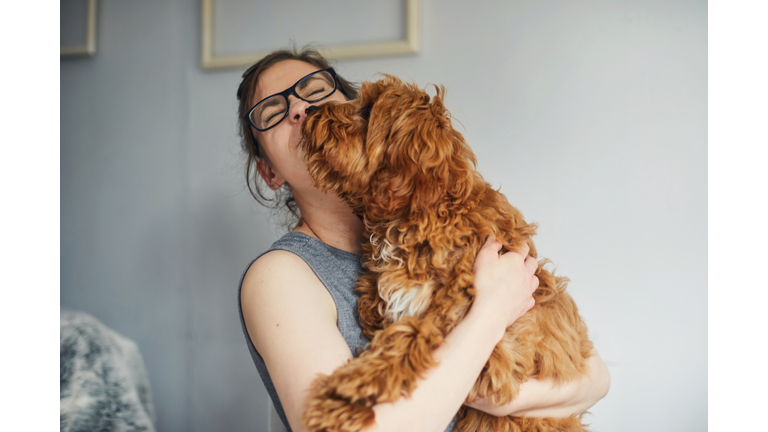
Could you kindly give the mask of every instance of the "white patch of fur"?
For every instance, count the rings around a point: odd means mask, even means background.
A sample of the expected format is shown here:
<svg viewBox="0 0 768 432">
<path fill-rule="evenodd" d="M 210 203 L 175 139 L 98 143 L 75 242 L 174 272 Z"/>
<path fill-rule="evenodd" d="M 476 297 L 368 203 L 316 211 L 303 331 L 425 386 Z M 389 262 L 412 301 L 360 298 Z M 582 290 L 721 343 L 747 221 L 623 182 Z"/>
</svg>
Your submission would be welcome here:
<svg viewBox="0 0 768 432">
<path fill-rule="evenodd" d="M 384 314 L 392 322 L 396 322 L 405 316 L 418 316 L 424 312 L 430 303 L 432 285 L 431 281 L 425 284 L 413 281 L 401 282 L 391 282 L 392 273 L 386 273 L 378 279 L 378 291 L 386 306 Z M 390 243 L 387 239 L 370 234 L 370 243 L 373 247 L 373 260 L 382 261 L 387 264 L 398 263 L 400 267 L 405 264 L 404 260 L 396 254 L 398 248 Z"/>
<path fill-rule="evenodd" d="M 373 233 L 372 233 L 370 237 L 370 242 L 374 249 L 373 252 L 373 260 L 381 260 L 387 263 L 394 261 L 398 261 L 399 263 L 403 264 L 403 260 L 395 255 L 394 252 L 398 249 L 390 243 L 385 237 L 382 243 L 378 243 L 377 239 Z"/>
<path fill-rule="evenodd" d="M 431 296 L 427 293 L 431 290 L 431 282 L 424 284 L 416 284 L 409 288 L 402 287 L 402 283 L 387 285 L 383 277 L 379 281 L 379 292 L 386 304 L 385 314 L 392 322 L 396 322 L 406 316 L 418 316 L 428 307 Z"/>
</svg>

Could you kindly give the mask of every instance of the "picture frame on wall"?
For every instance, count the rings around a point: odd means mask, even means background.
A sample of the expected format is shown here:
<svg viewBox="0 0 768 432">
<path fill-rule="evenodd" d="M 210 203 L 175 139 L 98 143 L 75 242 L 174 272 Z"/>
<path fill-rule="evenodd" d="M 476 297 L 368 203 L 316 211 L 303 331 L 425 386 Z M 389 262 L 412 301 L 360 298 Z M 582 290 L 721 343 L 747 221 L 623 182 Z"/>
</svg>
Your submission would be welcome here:
<svg viewBox="0 0 768 432">
<path fill-rule="evenodd" d="M 60 56 L 62 59 L 74 57 L 89 56 L 94 56 L 96 52 L 96 0 L 60 0 Z"/>
<path fill-rule="evenodd" d="M 350 29 L 349 34 L 361 35 L 362 41 L 347 41 L 326 43 L 323 31 L 335 31 L 338 37 L 338 29 L 333 29 L 334 24 L 324 20 L 322 15 L 316 20 L 306 20 L 318 11 L 314 9 L 305 11 L 293 17 L 271 15 L 268 4 L 259 5 L 238 3 L 234 5 L 226 0 L 201 0 L 201 68 L 210 69 L 241 68 L 254 63 L 273 50 L 285 46 L 294 40 L 285 39 L 275 42 L 277 45 L 266 48 L 256 43 L 259 39 L 255 34 L 261 30 L 261 34 L 282 35 L 291 26 L 298 30 L 305 30 L 315 25 L 319 34 L 313 36 L 311 43 L 322 43 L 316 46 L 324 56 L 335 60 L 403 55 L 418 53 L 420 29 L 420 0 L 403 0 L 388 2 L 372 2 L 366 7 L 382 9 L 386 13 L 370 18 L 362 15 L 359 19 L 347 19 L 349 25 L 359 27 Z M 334 2 L 313 2 L 306 0 L 306 8 L 326 8 L 327 16 L 332 16 L 345 7 L 345 14 L 355 14 L 364 3 L 338 0 Z M 238 45 L 234 51 L 220 52 L 219 44 L 225 39 L 229 40 L 231 45 Z M 225 27 L 218 19 L 225 19 L 215 14 L 228 7 L 226 16 L 230 17 Z M 231 36 L 227 38 L 222 32 L 241 35 L 240 41 Z M 390 29 L 375 29 L 376 25 L 389 25 Z M 254 42 L 249 46 L 261 48 L 250 49 L 246 46 L 247 42 Z"/>
</svg>

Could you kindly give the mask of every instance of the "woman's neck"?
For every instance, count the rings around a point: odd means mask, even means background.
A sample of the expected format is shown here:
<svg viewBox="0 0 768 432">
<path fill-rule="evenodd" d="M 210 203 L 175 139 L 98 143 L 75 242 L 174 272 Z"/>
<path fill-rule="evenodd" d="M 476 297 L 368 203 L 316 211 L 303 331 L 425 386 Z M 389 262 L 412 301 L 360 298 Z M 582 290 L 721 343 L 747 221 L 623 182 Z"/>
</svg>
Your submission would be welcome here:
<svg viewBox="0 0 768 432">
<path fill-rule="evenodd" d="M 312 236 L 329 245 L 338 249 L 360 255 L 362 251 L 362 244 L 365 240 L 363 222 L 354 214 L 347 204 L 338 197 L 328 194 L 312 199 L 303 199 L 295 194 L 294 195 L 302 215 L 302 222 L 293 230 Z"/>
</svg>

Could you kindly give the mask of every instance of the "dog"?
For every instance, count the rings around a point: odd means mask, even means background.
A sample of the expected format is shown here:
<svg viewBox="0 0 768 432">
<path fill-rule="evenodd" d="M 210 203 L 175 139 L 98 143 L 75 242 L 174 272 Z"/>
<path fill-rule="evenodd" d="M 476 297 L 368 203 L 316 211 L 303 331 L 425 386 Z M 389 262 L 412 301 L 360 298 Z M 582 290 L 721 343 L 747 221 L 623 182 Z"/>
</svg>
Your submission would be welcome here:
<svg viewBox="0 0 768 432">
<path fill-rule="evenodd" d="M 300 148 L 316 187 L 339 194 L 362 220 L 371 243 L 365 244 L 362 262 L 364 273 L 358 281 L 360 323 L 364 333 L 371 341 L 366 350 L 330 375 L 321 375 L 313 382 L 303 422 L 312 431 L 360 431 L 374 422 L 373 404 L 395 401 L 415 390 L 417 379 L 436 364 L 431 354 L 464 316 L 473 302 L 473 262 L 488 235 L 500 240 L 504 250 L 517 250 L 527 242 L 530 256 L 538 257 L 532 239 L 538 226 L 526 222 L 520 212 L 476 172 L 476 158 L 460 133 L 453 128 L 450 114 L 443 105 L 445 88 L 437 85 L 434 98 L 415 85 L 386 74 L 381 81 L 363 83 L 357 100 L 313 107 L 303 123 Z M 467 404 L 479 397 L 488 398 L 497 406 L 513 401 L 522 383 L 533 377 L 564 383 L 585 375 L 592 346 L 574 301 L 565 291 L 568 280 L 545 268 L 550 261 L 541 259 L 535 274 L 541 283 L 534 294 L 535 306 L 508 328 L 466 399 Z M 585 431 L 579 415 L 561 419 L 496 417 L 465 406 L 459 411 L 458 431 Z"/>
</svg>

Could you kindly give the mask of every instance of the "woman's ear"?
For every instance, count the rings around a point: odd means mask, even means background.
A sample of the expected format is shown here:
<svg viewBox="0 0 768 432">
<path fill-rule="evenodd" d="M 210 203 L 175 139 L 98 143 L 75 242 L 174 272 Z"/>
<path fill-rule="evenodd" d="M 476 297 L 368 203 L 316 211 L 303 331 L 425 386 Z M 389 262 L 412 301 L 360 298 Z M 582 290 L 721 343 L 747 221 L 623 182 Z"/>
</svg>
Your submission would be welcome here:
<svg viewBox="0 0 768 432">
<path fill-rule="evenodd" d="M 259 158 L 256 164 L 257 170 L 259 174 L 264 181 L 271 190 L 276 190 L 280 188 L 285 182 L 285 181 L 279 174 L 275 172 L 267 161 L 263 158 Z"/>
</svg>

